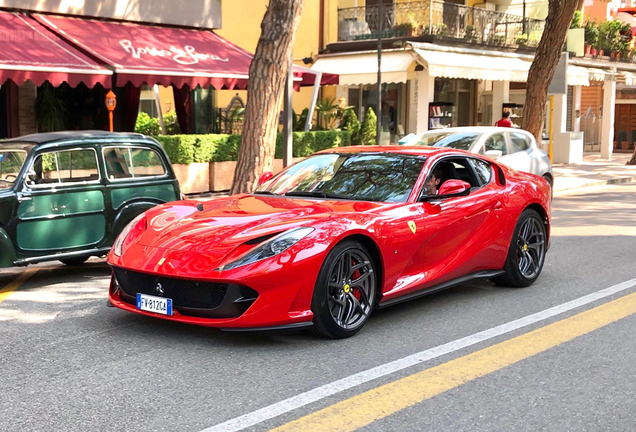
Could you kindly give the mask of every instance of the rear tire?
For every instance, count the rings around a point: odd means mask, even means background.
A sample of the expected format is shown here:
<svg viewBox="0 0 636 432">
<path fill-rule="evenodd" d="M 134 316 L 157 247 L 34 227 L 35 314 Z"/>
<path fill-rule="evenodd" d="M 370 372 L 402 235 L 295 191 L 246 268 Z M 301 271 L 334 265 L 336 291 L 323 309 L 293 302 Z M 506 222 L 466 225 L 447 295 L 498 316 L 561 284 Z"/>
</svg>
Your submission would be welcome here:
<svg viewBox="0 0 636 432">
<path fill-rule="evenodd" d="M 63 263 L 68 266 L 78 266 L 83 264 L 87 261 L 89 257 L 82 257 L 80 258 L 75 258 L 63 259 L 59 261 Z"/>
<path fill-rule="evenodd" d="M 512 236 L 511 242 L 504 268 L 504 274 L 492 279 L 493 282 L 500 285 L 518 288 L 530 286 L 539 276 L 542 270 L 544 264 L 546 251 L 546 230 L 543 219 L 534 209 L 526 209 L 519 218 Z"/>
<path fill-rule="evenodd" d="M 311 309 L 314 314 L 314 328 L 317 333 L 328 338 L 339 339 L 353 336 L 361 329 L 370 316 L 377 297 L 377 280 L 374 262 L 369 252 L 361 243 L 347 239 L 334 247 L 327 256 L 320 270 L 314 290 Z"/>
</svg>

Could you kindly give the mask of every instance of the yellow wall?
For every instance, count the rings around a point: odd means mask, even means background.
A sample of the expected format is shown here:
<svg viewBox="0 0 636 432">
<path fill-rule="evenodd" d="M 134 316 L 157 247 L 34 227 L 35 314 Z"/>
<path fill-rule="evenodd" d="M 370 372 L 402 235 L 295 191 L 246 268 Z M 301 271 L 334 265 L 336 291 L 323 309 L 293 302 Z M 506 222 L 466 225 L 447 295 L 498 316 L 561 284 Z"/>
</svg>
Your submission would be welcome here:
<svg viewBox="0 0 636 432">
<path fill-rule="evenodd" d="M 174 96 L 172 87 L 164 87 L 160 85 L 158 87 L 162 113 L 165 114 L 168 110 L 168 106 L 172 111 L 174 108 Z M 154 92 L 151 88 L 150 90 L 142 90 L 140 96 L 141 99 L 154 99 Z"/>
<path fill-rule="evenodd" d="M 229 0 L 222 3 L 223 28 L 215 31 L 221 36 L 248 51 L 254 54 L 261 31 L 261 23 L 269 0 Z M 305 0 L 303 11 L 296 35 L 294 46 L 294 62 L 300 66 L 311 67 L 311 64 L 305 65 L 301 60 L 306 57 L 311 57 L 315 59 L 319 51 L 319 12 L 320 0 Z M 293 106 L 295 111 L 299 113 L 310 104 L 312 92 L 311 86 L 293 94 Z M 226 107 L 237 93 L 245 102 L 247 91 L 232 91 L 217 91 L 217 107 Z M 337 39 L 337 11 L 335 33 Z M 334 0 L 325 0 L 326 3 Z"/>
</svg>

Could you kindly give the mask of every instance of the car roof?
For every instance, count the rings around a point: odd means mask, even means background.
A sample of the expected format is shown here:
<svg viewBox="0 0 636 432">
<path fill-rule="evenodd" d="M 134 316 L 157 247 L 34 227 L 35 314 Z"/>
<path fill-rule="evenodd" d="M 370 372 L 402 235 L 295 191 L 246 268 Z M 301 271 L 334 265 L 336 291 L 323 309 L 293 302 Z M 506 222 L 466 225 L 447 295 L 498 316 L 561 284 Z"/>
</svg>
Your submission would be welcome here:
<svg viewBox="0 0 636 432">
<path fill-rule="evenodd" d="M 366 146 L 355 146 L 331 148 L 320 151 L 317 154 L 324 153 L 383 153 L 398 154 L 429 157 L 440 154 L 447 153 L 475 156 L 474 154 L 457 149 L 438 147 L 394 145 L 387 146 L 368 145 Z"/>
<path fill-rule="evenodd" d="M 0 140 L 0 145 L 13 144 L 23 144 L 40 145 L 53 142 L 74 141 L 84 139 L 110 139 L 115 141 L 119 141 L 127 139 L 148 139 L 145 135 L 134 133 L 119 133 L 94 130 L 89 131 L 69 131 L 53 132 L 32 134 L 4 140 Z"/>
</svg>

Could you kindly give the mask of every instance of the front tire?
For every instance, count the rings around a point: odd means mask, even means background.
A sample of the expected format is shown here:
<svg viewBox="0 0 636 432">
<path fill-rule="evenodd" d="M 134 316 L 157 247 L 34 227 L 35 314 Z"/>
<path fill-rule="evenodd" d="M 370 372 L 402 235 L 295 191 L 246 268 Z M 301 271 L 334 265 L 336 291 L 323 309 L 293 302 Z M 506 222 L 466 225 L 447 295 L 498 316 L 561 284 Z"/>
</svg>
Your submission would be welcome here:
<svg viewBox="0 0 636 432">
<path fill-rule="evenodd" d="M 504 268 L 505 273 L 501 276 L 492 279 L 496 284 L 518 288 L 530 286 L 539 276 L 542 270 L 544 264 L 546 251 L 546 229 L 542 218 L 534 209 L 526 209 L 520 216 L 515 228 L 511 241 L 508 254 Z"/>
<path fill-rule="evenodd" d="M 314 315 L 314 328 L 321 335 L 329 338 L 338 339 L 350 337 L 357 333 L 367 321 L 375 304 L 377 293 L 377 280 L 374 262 L 366 248 L 358 241 L 346 240 L 333 248 L 329 253 L 322 266 L 315 285 L 311 308 Z"/>
</svg>

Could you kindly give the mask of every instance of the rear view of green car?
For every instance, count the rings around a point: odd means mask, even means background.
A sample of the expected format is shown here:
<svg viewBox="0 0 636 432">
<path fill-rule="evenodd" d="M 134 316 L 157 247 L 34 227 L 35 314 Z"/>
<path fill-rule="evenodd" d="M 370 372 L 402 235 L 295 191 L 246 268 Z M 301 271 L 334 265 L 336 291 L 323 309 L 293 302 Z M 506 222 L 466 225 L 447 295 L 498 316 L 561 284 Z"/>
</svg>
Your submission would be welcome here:
<svg viewBox="0 0 636 432">
<path fill-rule="evenodd" d="M 112 133 L 97 131 L 80 131 L 38 134 L 0 141 L 0 267 L 20 266 L 57 259 L 68 265 L 81 264 L 90 257 L 105 255 L 122 229 L 139 214 L 156 205 L 181 199 L 179 186 L 168 158 L 163 149 L 155 140 L 139 134 Z"/>
</svg>

